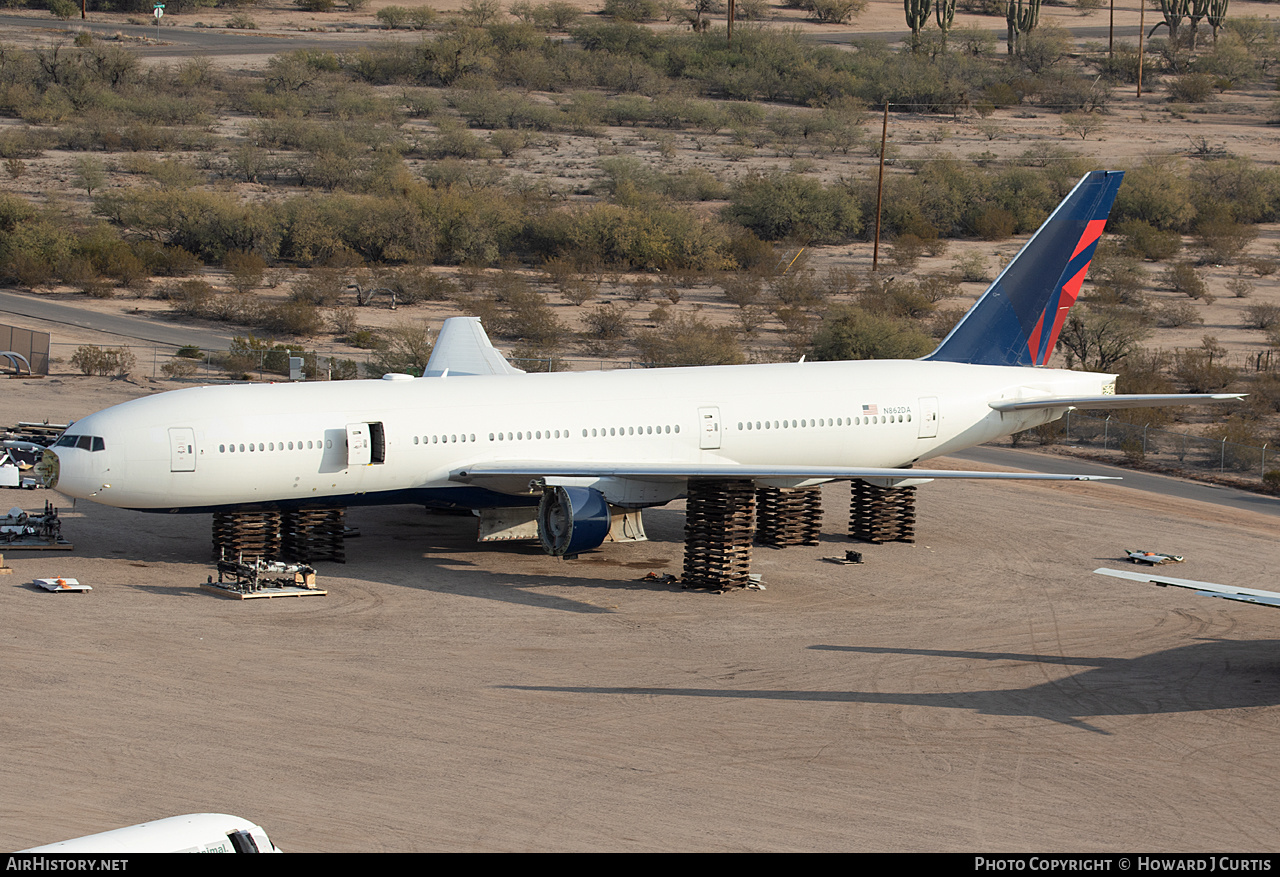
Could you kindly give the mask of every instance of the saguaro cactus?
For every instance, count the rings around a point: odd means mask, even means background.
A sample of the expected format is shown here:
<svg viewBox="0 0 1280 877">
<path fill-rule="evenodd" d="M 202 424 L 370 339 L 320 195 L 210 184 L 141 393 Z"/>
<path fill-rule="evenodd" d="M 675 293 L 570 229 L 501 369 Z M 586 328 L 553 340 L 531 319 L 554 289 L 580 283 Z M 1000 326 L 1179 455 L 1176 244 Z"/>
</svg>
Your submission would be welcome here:
<svg viewBox="0 0 1280 877">
<path fill-rule="evenodd" d="M 1191 29 L 1190 40 L 1190 48 L 1193 52 L 1196 48 L 1198 30 L 1198 25 L 1201 20 L 1205 18 L 1209 11 L 1210 0 L 1192 0 L 1189 13 Z"/>
<path fill-rule="evenodd" d="M 1032 31 L 1038 24 L 1038 18 L 1042 0 L 1008 0 L 1006 7 L 1007 39 L 1007 52 L 1012 55 L 1016 49 L 1020 34 L 1024 36 Z"/>
<path fill-rule="evenodd" d="M 1164 20 L 1153 27 L 1149 36 L 1163 23 L 1169 30 L 1171 44 L 1176 45 L 1178 32 L 1182 19 L 1189 16 L 1191 8 L 1191 0 L 1158 0 Z"/>
<path fill-rule="evenodd" d="M 945 38 L 953 22 L 956 5 L 956 0 L 937 0 L 935 7 L 935 15 L 937 23 Z"/>
<path fill-rule="evenodd" d="M 1214 41 L 1216 45 L 1219 30 L 1225 22 L 1229 4 L 1229 0 L 1210 0 L 1207 19 L 1213 31 Z"/>
<path fill-rule="evenodd" d="M 919 32 L 927 24 L 933 0 L 904 0 L 904 6 L 906 21 L 912 32 L 912 47 L 913 51 L 917 50 L 919 45 Z"/>
</svg>

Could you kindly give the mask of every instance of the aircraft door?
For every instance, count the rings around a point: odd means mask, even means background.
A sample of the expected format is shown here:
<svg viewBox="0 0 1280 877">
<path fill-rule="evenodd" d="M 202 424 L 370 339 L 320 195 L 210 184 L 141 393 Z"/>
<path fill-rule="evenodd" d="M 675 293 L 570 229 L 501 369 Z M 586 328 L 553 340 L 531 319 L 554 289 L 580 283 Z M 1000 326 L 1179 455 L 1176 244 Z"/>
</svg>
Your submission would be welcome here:
<svg viewBox="0 0 1280 877">
<path fill-rule="evenodd" d="M 346 426 L 347 438 L 347 466 L 368 465 L 372 462 L 372 448 L 368 423 L 353 423 Z"/>
<path fill-rule="evenodd" d="M 700 437 L 700 449 L 719 449 L 721 445 L 720 415 L 718 407 L 703 407 L 698 409 Z"/>
<path fill-rule="evenodd" d="M 169 428 L 169 433 L 171 456 L 171 472 L 178 472 L 195 471 L 196 466 L 194 429 L 190 428 Z"/>
<path fill-rule="evenodd" d="M 933 438 L 937 436 L 939 414 L 938 397 L 920 397 L 919 439 Z"/>
</svg>

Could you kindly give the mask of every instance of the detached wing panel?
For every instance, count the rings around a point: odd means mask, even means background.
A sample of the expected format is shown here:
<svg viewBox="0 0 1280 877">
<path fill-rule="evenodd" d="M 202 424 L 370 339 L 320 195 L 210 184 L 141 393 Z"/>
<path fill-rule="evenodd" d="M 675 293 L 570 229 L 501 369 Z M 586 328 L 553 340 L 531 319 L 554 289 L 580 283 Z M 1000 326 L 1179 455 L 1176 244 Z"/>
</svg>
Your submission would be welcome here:
<svg viewBox="0 0 1280 877">
<path fill-rule="evenodd" d="M 1095 573 L 1112 577 L 1153 584 L 1164 587 L 1174 587 L 1192 590 L 1202 595 L 1280 608 L 1280 593 L 1257 589 L 1226 586 L 1217 584 L 1156 575 L 1146 572 L 1116 570 L 1105 568 L 1098 568 Z"/>
</svg>

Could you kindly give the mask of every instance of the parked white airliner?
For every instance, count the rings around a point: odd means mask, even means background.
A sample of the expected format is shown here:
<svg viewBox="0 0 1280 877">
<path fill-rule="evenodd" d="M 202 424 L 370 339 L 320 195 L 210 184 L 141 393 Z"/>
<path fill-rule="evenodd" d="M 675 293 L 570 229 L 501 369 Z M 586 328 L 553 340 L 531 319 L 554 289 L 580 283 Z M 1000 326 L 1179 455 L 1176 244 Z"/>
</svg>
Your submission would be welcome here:
<svg viewBox="0 0 1280 877">
<path fill-rule="evenodd" d="M 493 348 L 474 317 L 446 321 L 423 379 L 394 374 L 374 381 L 204 387 L 174 391 L 125 403 L 87 417 L 71 426 L 42 462 L 47 482 L 66 494 L 129 509 L 182 512 L 326 505 L 418 503 L 439 507 L 486 509 L 551 503 L 552 512 L 539 526 L 565 531 L 544 543 L 553 553 L 573 554 L 599 545 L 608 533 L 609 505 L 633 509 L 662 504 L 684 494 L 689 478 L 735 478 L 783 488 L 858 477 L 893 485 L 931 478 L 1085 478 L 1081 476 L 941 471 L 913 468 L 917 463 L 1057 419 L 1071 407 L 1114 408 L 1239 398 L 1235 396 L 1115 396 L 1115 375 L 1044 368 L 1067 313 L 1076 297 L 1123 175 L 1099 171 L 1085 176 L 935 352 L 917 361 L 824 362 L 580 373 L 525 374 L 513 368 Z"/>
</svg>

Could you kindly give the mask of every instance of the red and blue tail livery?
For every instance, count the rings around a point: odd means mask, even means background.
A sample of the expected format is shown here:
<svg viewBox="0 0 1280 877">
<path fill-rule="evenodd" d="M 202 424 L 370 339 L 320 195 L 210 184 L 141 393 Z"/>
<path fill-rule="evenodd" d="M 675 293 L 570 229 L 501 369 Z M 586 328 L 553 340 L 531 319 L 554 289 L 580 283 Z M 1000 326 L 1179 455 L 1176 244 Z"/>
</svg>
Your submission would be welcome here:
<svg viewBox="0 0 1280 877">
<path fill-rule="evenodd" d="M 990 365 L 1046 366 L 1068 312 L 1076 300 L 1123 177 L 1123 171 L 1098 171 L 1086 174 L 935 351 L 925 359 L 936 361 Z"/>
</svg>

